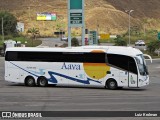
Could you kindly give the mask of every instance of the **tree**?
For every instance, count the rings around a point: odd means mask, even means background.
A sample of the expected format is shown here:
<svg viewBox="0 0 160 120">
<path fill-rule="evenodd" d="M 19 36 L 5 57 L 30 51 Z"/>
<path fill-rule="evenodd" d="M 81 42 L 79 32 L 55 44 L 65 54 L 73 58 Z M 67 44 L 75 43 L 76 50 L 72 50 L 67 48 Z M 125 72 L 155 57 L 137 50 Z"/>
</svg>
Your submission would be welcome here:
<svg viewBox="0 0 160 120">
<path fill-rule="evenodd" d="M 72 46 L 79 46 L 79 43 L 77 38 L 72 38 L 71 42 Z"/>
<path fill-rule="evenodd" d="M 113 39 L 115 40 L 115 46 L 127 46 L 127 42 L 124 40 L 123 39 L 120 35 L 117 35 L 117 38 Z"/>
<path fill-rule="evenodd" d="M 27 30 L 27 34 L 31 34 L 32 36 L 32 47 L 33 45 L 33 39 L 36 40 L 36 38 L 39 34 L 40 35 L 39 29 L 37 28 L 36 28 L 32 27 L 34 28 L 30 28 Z"/>
<path fill-rule="evenodd" d="M 27 30 L 27 34 L 31 34 L 32 36 L 32 38 L 36 39 L 37 35 L 40 35 L 39 29 L 37 28 L 32 27 L 34 28 L 30 28 Z"/>
<path fill-rule="evenodd" d="M 63 32 L 65 28 L 65 21 L 64 23 L 63 18 L 59 18 L 56 23 L 56 30 L 59 32 Z M 60 39 L 62 39 L 62 34 L 59 34 Z"/>
<path fill-rule="evenodd" d="M 147 47 L 147 49 L 152 55 L 155 51 L 156 50 L 160 48 L 160 41 L 153 41 L 149 43 Z"/>
<path fill-rule="evenodd" d="M 4 11 L 0 12 L 0 27 L 2 22 L 2 18 L 3 20 L 3 24 L 4 34 L 6 35 L 18 33 L 17 32 L 16 28 L 17 24 L 17 20 L 15 16 L 8 12 Z M 0 31 L 2 31 L 2 27 L 1 26 L 0 28 Z M 3 33 L 1 32 L 0 32 L 1 35 Z"/>
</svg>

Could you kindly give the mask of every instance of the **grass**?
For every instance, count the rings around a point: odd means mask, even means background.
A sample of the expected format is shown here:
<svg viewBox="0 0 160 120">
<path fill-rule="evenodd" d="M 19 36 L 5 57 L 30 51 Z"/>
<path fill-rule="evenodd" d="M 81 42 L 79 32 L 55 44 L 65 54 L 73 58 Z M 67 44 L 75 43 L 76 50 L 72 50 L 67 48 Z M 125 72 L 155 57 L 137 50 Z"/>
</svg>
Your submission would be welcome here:
<svg viewBox="0 0 160 120">
<path fill-rule="evenodd" d="M 154 31 L 156 30 L 148 30 L 147 32 L 146 30 L 146 35 L 144 35 L 144 33 L 142 31 L 138 34 L 131 34 L 130 37 L 130 43 L 133 44 L 138 40 L 144 40 L 146 44 L 152 41 L 156 41 L 157 39 L 157 32 Z M 100 43 L 114 43 L 115 42 L 114 39 L 100 39 L 100 41 L 99 39 Z M 127 40 L 127 44 L 129 39 L 128 33 L 126 33 L 121 35 L 126 42 Z"/>
<path fill-rule="evenodd" d="M 99 42 L 102 43 L 114 43 L 115 42 L 113 38 L 109 38 L 111 39 L 99 39 Z"/>
<path fill-rule="evenodd" d="M 30 38 L 26 38 L 28 37 L 22 36 L 14 37 L 10 35 L 6 36 L 5 37 L 5 41 L 11 39 L 12 40 L 21 42 L 21 44 L 25 44 L 27 48 L 28 47 L 32 47 L 32 39 Z M 39 40 L 33 40 L 33 47 L 40 45 L 42 42 Z M 2 36 L 0 36 L 0 40 L 1 38 L 0 43 L 0 47 L 4 46 L 3 45 Z"/>
</svg>

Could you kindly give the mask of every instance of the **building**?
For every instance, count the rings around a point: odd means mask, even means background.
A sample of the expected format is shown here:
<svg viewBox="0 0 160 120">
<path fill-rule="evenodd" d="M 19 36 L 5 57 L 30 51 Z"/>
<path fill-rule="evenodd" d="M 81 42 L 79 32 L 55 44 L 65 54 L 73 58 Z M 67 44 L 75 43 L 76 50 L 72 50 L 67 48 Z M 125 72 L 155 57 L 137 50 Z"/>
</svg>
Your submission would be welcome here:
<svg viewBox="0 0 160 120">
<path fill-rule="evenodd" d="M 18 32 L 24 32 L 24 23 L 20 22 L 17 22 L 17 27 L 16 28 Z"/>
</svg>

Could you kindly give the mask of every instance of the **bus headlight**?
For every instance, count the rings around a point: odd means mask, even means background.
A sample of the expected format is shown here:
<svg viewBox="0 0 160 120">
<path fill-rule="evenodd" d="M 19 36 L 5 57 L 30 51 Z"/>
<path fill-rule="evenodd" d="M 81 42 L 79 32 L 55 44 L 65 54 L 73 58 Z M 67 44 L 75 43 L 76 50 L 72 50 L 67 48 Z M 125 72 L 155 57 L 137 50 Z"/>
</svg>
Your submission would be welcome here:
<svg viewBox="0 0 160 120">
<path fill-rule="evenodd" d="M 139 79 L 139 82 L 143 82 L 143 80 L 141 79 Z"/>
</svg>

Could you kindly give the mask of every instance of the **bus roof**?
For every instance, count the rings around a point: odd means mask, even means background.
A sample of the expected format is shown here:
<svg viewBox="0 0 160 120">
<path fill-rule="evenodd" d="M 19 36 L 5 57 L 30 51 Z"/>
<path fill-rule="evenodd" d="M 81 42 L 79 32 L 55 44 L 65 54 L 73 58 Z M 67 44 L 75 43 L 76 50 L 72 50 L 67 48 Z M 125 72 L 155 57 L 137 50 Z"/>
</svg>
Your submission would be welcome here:
<svg viewBox="0 0 160 120">
<path fill-rule="evenodd" d="M 53 48 L 45 48 L 29 47 L 15 47 L 7 48 L 6 51 L 32 51 L 47 52 L 91 52 L 96 50 L 98 51 L 100 50 L 106 53 L 111 54 L 118 54 L 130 56 L 135 56 L 139 54 L 143 54 L 140 50 L 132 47 L 128 47 L 112 46 L 82 46 L 80 47 L 63 48 L 57 48 L 59 47 Z"/>
</svg>

